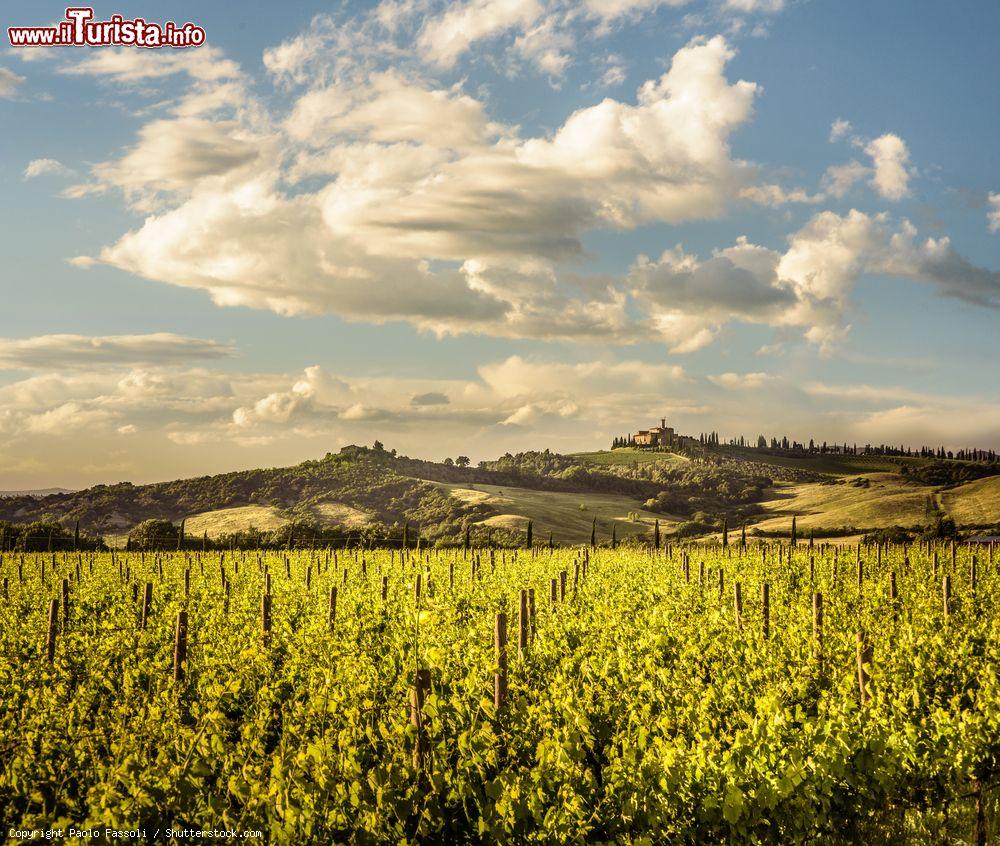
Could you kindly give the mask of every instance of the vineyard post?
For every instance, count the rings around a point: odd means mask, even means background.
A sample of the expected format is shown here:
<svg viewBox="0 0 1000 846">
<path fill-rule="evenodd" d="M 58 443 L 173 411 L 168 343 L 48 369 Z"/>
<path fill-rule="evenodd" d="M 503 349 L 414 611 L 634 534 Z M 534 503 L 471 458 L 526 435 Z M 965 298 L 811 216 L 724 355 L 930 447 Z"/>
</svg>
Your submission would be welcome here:
<svg viewBox="0 0 1000 846">
<path fill-rule="evenodd" d="M 527 590 L 521 589 L 519 597 L 518 636 L 518 652 L 521 659 L 525 657 L 528 645 L 528 638 L 529 620 L 528 615 L 529 611 Z"/>
<path fill-rule="evenodd" d="M 270 593 L 264 593 L 261 599 L 261 625 L 262 639 L 265 646 L 270 644 L 271 630 L 271 614 L 272 598 Z"/>
<path fill-rule="evenodd" d="M 47 634 L 46 647 L 47 663 L 52 664 L 54 660 L 59 614 L 59 601 L 56 599 L 51 599 L 49 607 L 48 625 Z"/>
<path fill-rule="evenodd" d="M 945 620 L 948 620 L 950 612 L 951 586 L 951 581 L 950 576 L 946 574 L 943 578 L 942 583 L 942 592 L 943 614 Z"/>
<path fill-rule="evenodd" d="M 381 596 L 381 600 L 384 607 L 387 601 L 388 592 L 389 576 L 383 576 L 382 579 Z"/>
<path fill-rule="evenodd" d="M 431 675 L 429 669 L 424 668 L 416 670 L 414 686 L 410 690 L 410 723 L 416 730 L 416 739 L 413 755 L 413 767 L 423 773 L 428 769 L 427 764 L 429 741 L 423 717 L 423 710 L 425 698 L 430 689 Z"/>
<path fill-rule="evenodd" d="M 742 628 L 742 619 L 743 607 L 741 582 L 734 582 L 734 608 L 737 628 Z"/>
<path fill-rule="evenodd" d="M 723 601 L 724 597 L 724 570 L 720 567 L 718 574 L 718 598 L 720 605 Z"/>
<path fill-rule="evenodd" d="M 857 631 L 856 638 L 857 671 L 860 699 L 862 705 L 866 705 L 870 697 L 869 686 L 870 676 L 865 667 L 871 667 L 873 660 L 873 646 L 868 642 L 864 631 Z"/>
<path fill-rule="evenodd" d="M 415 577 L 413 591 L 414 603 L 419 605 L 419 601 L 421 594 L 421 574 L 418 572 Z"/>
<path fill-rule="evenodd" d="M 895 570 L 889 572 L 889 597 L 894 606 L 896 602 L 898 594 L 897 591 L 897 582 Z"/>
<path fill-rule="evenodd" d="M 63 578 L 61 584 L 62 605 L 63 609 L 62 622 L 62 631 L 66 632 L 69 621 L 69 614 L 70 610 L 69 601 L 69 582 L 68 578 Z"/>
<path fill-rule="evenodd" d="M 140 618 L 140 629 L 144 631 L 147 627 L 150 611 L 153 586 L 152 582 L 146 581 L 144 588 L 143 599 Z"/>
<path fill-rule="evenodd" d="M 973 554 L 970 561 L 969 572 L 970 596 L 971 601 L 974 602 L 976 597 L 977 587 L 977 556 Z"/>
<path fill-rule="evenodd" d="M 173 664 L 173 681 L 178 682 L 183 681 L 185 671 L 184 667 L 187 655 L 187 632 L 188 620 L 186 611 L 182 610 L 178 612 L 176 619 Z"/>
<path fill-rule="evenodd" d="M 554 578 L 550 580 L 550 604 L 553 610 L 556 606 L 558 601 L 558 580 Z"/>
<path fill-rule="evenodd" d="M 535 636 L 537 624 L 536 619 L 535 590 L 534 588 L 528 588 L 528 610 L 530 625 L 530 641 L 533 642 Z"/>
<path fill-rule="evenodd" d="M 329 594 L 328 613 L 328 626 L 331 633 L 334 629 L 336 620 L 337 602 L 338 590 L 337 586 L 331 586 Z M 387 589 L 387 577 L 383 577 L 383 602 L 384 602 Z"/>
<path fill-rule="evenodd" d="M 764 583 L 761 587 L 762 617 L 762 632 L 764 640 L 768 640 L 770 631 L 770 592 L 768 583 Z"/>
<path fill-rule="evenodd" d="M 190 596 L 190 568 L 185 568 L 184 573 L 184 593 L 186 599 Z"/>
<path fill-rule="evenodd" d="M 311 591 L 312 571 L 312 564 L 308 564 L 306 572 L 306 586 L 307 592 Z"/>
<path fill-rule="evenodd" d="M 453 559 L 449 564 L 449 590 L 454 590 L 454 576 L 455 564 Z M 465 552 L 467 553 L 467 549 Z"/>
<path fill-rule="evenodd" d="M 820 674 L 823 670 L 823 597 L 821 592 L 814 592 L 812 596 L 814 654 L 818 662 Z"/>
<path fill-rule="evenodd" d="M 561 570 L 559 576 L 559 598 L 561 603 L 565 603 L 566 598 L 567 570 Z"/>
<path fill-rule="evenodd" d="M 507 696 L 507 656 L 506 652 L 507 636 L 506 614 L 501 612 L 496 614 L 495 623 L 495 636 L 494 641 L 495 647 L 496 667 L 494 690 L 494 706 L 497 712 L 502 708 Z"/>
<path fill-rule="evenodd" d="M 863 585 L 863 578 L 864 566 L 863 562 L 859 557 L 856 563 L 857 586 L 860 593 Z"/>
</svg>

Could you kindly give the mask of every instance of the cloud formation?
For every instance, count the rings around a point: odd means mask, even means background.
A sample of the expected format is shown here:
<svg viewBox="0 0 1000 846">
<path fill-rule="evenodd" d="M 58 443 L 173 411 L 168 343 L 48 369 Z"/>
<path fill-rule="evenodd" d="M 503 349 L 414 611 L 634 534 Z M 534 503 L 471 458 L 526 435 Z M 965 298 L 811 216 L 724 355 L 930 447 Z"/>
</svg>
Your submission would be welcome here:
<svg viewBox="0 0 1000 846">
<path fill-rule="evenodd" d="M 0 98 L 10 99 L 14 97 L 20 85 L 24 83 L 25 77 L 21 76 L 6 68 L 0 66 Z"/>
<path fill-rule="evenodd" d="M 68 369 L 89 368 L 96 365 L 159 364 L 222 358 L 233 354 L 232 348 L 214 341 L 191 338 L 169 333 L 97 337 L 69 334 L 54 334 L 21 339 L 0 339 L 0 368 L 23 370 Z"/>
</svg>

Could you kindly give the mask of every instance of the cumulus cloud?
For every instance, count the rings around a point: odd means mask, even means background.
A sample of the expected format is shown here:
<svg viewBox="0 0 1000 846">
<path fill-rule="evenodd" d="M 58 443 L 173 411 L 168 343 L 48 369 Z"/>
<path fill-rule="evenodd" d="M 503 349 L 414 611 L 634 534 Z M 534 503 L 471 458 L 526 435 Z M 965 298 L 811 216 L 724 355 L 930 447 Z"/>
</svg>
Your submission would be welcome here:
<svg viewBox="0 0 1000 846">
<path fill-rule="evenodd" d="M 55 159 L 49 158 L 32 159 L 24 170 L 23 178 L 27 180 L 42 176 L 64 176 L 71 175 L 75 172 Z"/>
<path fill-rule="evenodd" d="M 23 339 L 0 339 L 0 367 L 9 369 L 38 370 L 52 368 L 88 368 L 96 365 L 170 363 L 227 357 L 233 352 L 231 347 L 213 341 L 186 337 L 170 333 L 153 333 L 144 335 L 96 336 L 61 334 L 39 336 Z"/>
<path fill-rule="evenodd" d="M 911 174 L 909 167 L 909 151 L 905 142 L 895 134 L 887 133 L 869 142 L 865 147 L 865 153 L 871 157 L 874 171 L 870 184 L 882 198 L 893 200 L 899 200 L 909 195 L 909 181 Z"/>
<path fill-rule="evenodd" d="M 989 207 L 987 213 L 987 221 L 990 232 L 1000 232 L 1000 194 L 994 193 L 988 194 L 988 203 Z"/>
<path fill-rule="evenodd" d="M 628 342 L 660 331 L 629 320 L 625 292 L 611 284 L 590 284 L 555 270 L 555 262 L 583 258 L 582 235 L 594 229 L 624 229 L 659 221 L 677 222 L 720 215 L 744 178 L 743 165 L 730 157 L 727 137 L 750 117 L 757 85 L 726 80 L 725 67 L 734 54 L 724 38 L 695 39 L 676 53 L 667 73 L 642 85 L 633 103 L 608 99 L 575 112 L 550 136 L 525 137 L 488 121 L 482 104 L 465 94 L 394 73 L 377 74 L 362 86 L 344 80 L 303 92 L 282 126 L 268 132 L 230 121 L 180 118 L 153 121 L 141 131 L 138 143 L 121 159 L 94 168 L 98 187 L 121 187 L 139 209 L 156 212 L 100 254 L 101 261 L 152 279 L 207 290 L 216 304 L 266 308 L 285 314 L 332 312 L 351 318 L 377 321 L 404 319 L 437 333 L 475 331 L 515 337 L 617 337 Z M 321 180 L 318 190 L 287 192 L 282 187 L 299 179 Z M 283 166 L 289 138 L 300 150 L 289 169 Z"/>
<path fill-rule="evenodd" d="M 0 66 L 0 98 L 13 98 L 21 84 L 25 81 L 25 77 L 21 76 L 6 68 Z"/>
</svg>

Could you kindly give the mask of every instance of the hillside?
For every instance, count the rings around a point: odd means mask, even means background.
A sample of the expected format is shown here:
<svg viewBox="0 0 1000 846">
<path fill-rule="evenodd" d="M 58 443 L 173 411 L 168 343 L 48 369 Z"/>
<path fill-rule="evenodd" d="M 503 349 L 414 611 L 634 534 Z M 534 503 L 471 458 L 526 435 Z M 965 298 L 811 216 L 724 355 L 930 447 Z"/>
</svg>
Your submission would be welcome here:
<svg viewBox="0 0 1000 846">
<path fill-rule="evenodd" d="M 862 457 L 795 458 L 733 452 L 691 457 L 629 449 L 565 455 L 542 451 L 511 454 L 471 467 L 399 456 L 378 446 L 353 447 L 290 467 L 251 470 L 147 485 L 101 485 L 82 491 L 0 498 L 0 523 L 9 527 L 8 545 L 18 533 L 11 524 L 22 525 L 21 533 L 43 540 L 57 523 L 71 533 L 77 521 L 87 536 L 116 536 L 120 544 L 142 521 L 161 520 L 169 535 L 183 519 L 187 536 L 251 545 L 365 537 L 371 541 L 401 537 L 405 524 L 428 541 L 459 541 L 468 527 L 477 537 L 518 543 L 531 519 L 537 540 L 587 543 L 595 517 L 600 538 L 607 540 L 614 525 L 619 539 L 650 534 L 653 521 L 659 519 L 663 533 L 694 537 L 719 531 L 725 518 L 730 527 L 744 525 L 767 534 L 789 532 L 793 515 L 801 531 L 830 535 L 902 527 L 917 533 L 949 517 L 959 526 L 981 528 L 1000 525 L 1000 476 L 977 477 L 997 470 L 989 465 L 930 461 L 910 462 Z M 864 474 L 846 472 L 853 464 L 870 466 Z M 894 472 L 875 470 L 888 462 Z"/>
</svg>

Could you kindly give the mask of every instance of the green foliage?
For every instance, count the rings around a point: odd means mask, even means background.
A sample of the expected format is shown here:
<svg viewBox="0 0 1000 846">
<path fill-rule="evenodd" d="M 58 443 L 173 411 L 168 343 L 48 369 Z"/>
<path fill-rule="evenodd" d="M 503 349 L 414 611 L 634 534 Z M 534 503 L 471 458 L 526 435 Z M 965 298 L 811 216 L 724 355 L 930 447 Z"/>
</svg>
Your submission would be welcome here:
<svg viewBox="0 0 1000 846">
<path fill-rule="evenodd" d="M 0 565 L 9 583 L 8 612 L 0 618 L 0 801 L 6 825 L 27 828 L 67 825 L 260 829 L 270 843 L 947 843 L 969 842 L 974 824 L 972 788 L 1000 778 L 1000 574 L 982 565 L 975 597 L 966 578 L 973 550 L 958 548 L 951 617 L 944 621 L 932 553 L 915 546 L 862 551 L 868 580 L 860 591 L 828 547 L 789 552 L 786 540 L 781 550 L 692 547 L 653 554 L 638 548 L 590 550 L 588 575 L 554 607 L 547 602 L 549 580 L 579 561 L 578 550 L 499 552 L 473 576 L 460 553 L 334 553 L 291 550 L 254 553 L 83 554 L 82 579 L 75 578 L 76 553 L 27 554 L 21 582 L 10 554 Z M 539 599 L 531 641 L 522 659 L 510 645 L 507 702 L 499 712 L 493 705 L 493 621 L 498 609 L 512 615 L 522 588 L 533 588 Z M 428 749 L 424 773 L 416 765 L 408 695 L 417 667 L 430 669 L 431 685 L 422 716 Z M 47 602 L 70 575 L 70 614 L 51 665 L 43 658 Z M 170 679 L 175 618 L 182 607 L 188 612 L 189 650 L 184 681 Z M 858 697 L 855 634 L 863 629 L 874 650 L 866 705 Z M 119 574 L 128 565 L 134 582 L 154 582 L 150 623 L 141 632 L 131 586 Z M 261 641 L 259 614 L 264 564 L 271 573 L 273 624 L 270 642 Z M 813 589 L 824 592 L 826 616 L 820 664 L 811 629 Z M 742 584 L 743 618 L 736 623 L 731 595 L 717 596 L 714 574 Z M 760 587 L 770 585 L 770 638 L 761 633 Z M 335 626 L 328 623 L 327 595 L 334 584 L 339 590 Z M 894 603 L 883 588 L 893 571 L 900 596 Z M 412 586 L 418 571 L 428 576 L 418 604 Z M 1000 812 L 995 791 L 986 790 L 988 817 Z M 690 553 L 692 578 L 685 582 L 680 559 Z M 231 583 L 227 602 L 219 578 L 221 566 Z M 387 602 L 380 601 L 381 576 L 389 578 Z M 184 596 L 184 569 L 191 573 L 191 594 Z M 707 588 L 695 562 L 707 565 Z"/>
</svg>

